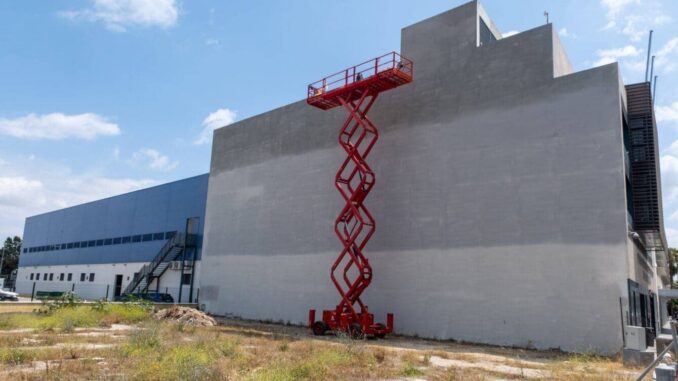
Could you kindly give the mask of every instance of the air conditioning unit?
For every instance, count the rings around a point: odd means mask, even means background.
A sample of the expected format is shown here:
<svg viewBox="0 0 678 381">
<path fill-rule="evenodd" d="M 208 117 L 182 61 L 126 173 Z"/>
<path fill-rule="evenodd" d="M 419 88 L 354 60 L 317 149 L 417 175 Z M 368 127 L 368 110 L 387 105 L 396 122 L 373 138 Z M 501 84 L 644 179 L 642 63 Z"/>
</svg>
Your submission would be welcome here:
<svg viewBox="0 0 678 381">
<path fill-rule="evenodd" d="M 626 326 L 624 331 L 625 335 L 626 348 L 640 351 L 644 351 L 647 347 L 646 342 L 646 330 L 644 327 L 634 326 Z"/>
<path fill-rule="evenodd" d="M 180 271 L 182 268 L 182 262 L 180 261 L 172 261 L 171 263 L 170 261 L 169 269 L 171 270 Z M 187 261 L 183 264 L 184 270 L 190 270 L 191 268 L 191 262 Z"/>
</svg>

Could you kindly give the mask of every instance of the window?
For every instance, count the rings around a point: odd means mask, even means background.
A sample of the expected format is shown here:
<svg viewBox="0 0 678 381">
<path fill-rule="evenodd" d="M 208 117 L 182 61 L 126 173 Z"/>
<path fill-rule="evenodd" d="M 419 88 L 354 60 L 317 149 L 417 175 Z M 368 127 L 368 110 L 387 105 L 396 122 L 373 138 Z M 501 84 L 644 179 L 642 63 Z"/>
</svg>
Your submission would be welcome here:
<svg viewBox="0 0 678 381">
<path fill-rule="evenodd" d="M 152 239 L 152 234 L 144 234 L 143 237 L 143 242 L 151 241 Z"/>
<path fill-rule="evenodd" d="M 97 240 L 96 242 L 96 246 L 102 246 L 104 244 L 104 240 L 102 238 L 101 240 Z"/>
<path fill-rule="evenodd" d="M 65 277 L 64 279 L 65 274 L 64 273 L 60 273 L 59 280 L 60 281 L 64 281 Z"/>
<path fill-rule="evenodd" d="M 104 240 L 104 245 L 111 245 L 112 243 L 112 239 L 110 238 Z"/>
<path fill-rule="evenodd" d="M 73 243 L 68 243 L 66 248 L 68 249 L 72 249 L 73 247 Z"/>
<path fill-rule="evenodd" d="M 136 235 L 132 237 L 132 242 L 134 243 L 141 242 L 141 235 Z"/>
<path fill-rule="evenodd" d="M 120 244 L 122 239 L 121 237 L 118 237 L 113 239 L 113 244 L 115 245 Z"/>
<path fill-rule="evenodd" d="M 80 281 L 83 282 L 85 281 L 86 274 L 85 273 L 81 273 L 80 277 Z"/>
<path fill-rule="evenodd" d="M 40 273 L 36 273 L 36 278 L 34 279 L 39 281 L 40 279 Z"/>
<path fill-rule="evenodd" d="M 49 280 L 52 281 L 53 281 L 53 275 L 55 274 L 51 273 L 49 275 Z"/>
<path fill-rule="evenodd" d="M 66 244 L 61 244 L 61 250 L 65 250 L 67 246 Z"/>
<path fill-rule="evenodd" d="M 166 232 L 165 235 L 165 239 L 170 239 L 174 237 L 176 233 L 175 231 L 170 231 L 172 232 Z"/>
<path fill-rule="evenodd" d="M 86 248 L 88 246 L 88 242 L 86 241 L 84 241 L 80 243 L 80 247 L 82 248 Z"/>
<path fill-rule="evenodd" d="M 54 245 L 53 248 L 55 250 L 60 250 L 60 245 Z"/>
<path fill-rule="evenodd" d="M 191 281 L 191 273 L 186 273 L 182 274 L 182 285 L 190 285 Z"/>
<path fill-rule="evenodd" d="M 124 236 L 126 237 L 122 237 L 122 242 L 121 242 L 122 244 L 126 244 L 131 242 L 131 236 Z"/>
<path fill-rule="evenodd" d="M 23 253 L 26 253 L 27 252 L 27 248 L 24 248 L 23 251 Z"/>
<path fill-rule="evenodd" d="M 80 242 L 74 242 L 73 244 L 73 248 L 80 248 Z"/>
<path fill-rule="evenodd" d="M 96 244 L 97 243 L 93 240 L 90 241 L 89 240 L 87 246 L 90 247 L 94 247 Z"/>
<path fill-rule="evenodd" d="M 72 273 L 68 273 L 67 277 L 67 281 L 70 281 L 68 282 L 72 281 Z"/>
<path fill-rule="evenodd" d="M 95 277 L 95 273 L 90 273 L 89 281 L 92 282 L 93 282 Z"/>
<path fill-rule="evenodd" d="M 164 238 L 164 233 L 160 232 L 161 233 L 154 233 L 153 236 L 153 240 L 163 240 Z"/>
<path fill-rule="evenodd" d="M 48 274 L 46 273 L 44 273 L 43 280 L 46 281 L 48 280 Z"/>
<path fill-rule="evenodd" d="M 34 278 L 34 273 L 30 273 L 30 278 L 28 279 L 33 280 Z"/>
</svg>

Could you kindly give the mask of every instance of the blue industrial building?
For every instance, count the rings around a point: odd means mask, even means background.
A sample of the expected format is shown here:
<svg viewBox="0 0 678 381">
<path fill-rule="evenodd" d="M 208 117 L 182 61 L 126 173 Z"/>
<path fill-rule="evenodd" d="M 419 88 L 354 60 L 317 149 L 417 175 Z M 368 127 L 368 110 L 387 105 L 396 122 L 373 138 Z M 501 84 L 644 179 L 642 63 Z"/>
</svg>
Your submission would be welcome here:
<svg viewBox="0 0 678 381">
<path fill-rule="evenodd" d="M 177 299 L 179 295 L 179 281 L 187 288 L 183 291 L 184 299 L 192 298 L 198 287 L 192 277 L 192 263 L 199 267 L 208 182 L 208 174 L 198 176 L 27 218 L 24 230 L 24 240 L 16 284 L 19 293 L 32 293 L 34 284 L 38 291 L 66 291 L 73 288 L 80 296 L 95 298 L 106 297 L 113 298 L 126 290 L 144 266 L 163 254 L 166 264 L 153 284 L 145 285 L 150 290 L 167 291 Z M 194 238 L 186 245 L 185 233 Z M 183 271 L 175 264 L 183 259 Z M 189 250 L 182 246 L 190 246 Z"/>
</svg>

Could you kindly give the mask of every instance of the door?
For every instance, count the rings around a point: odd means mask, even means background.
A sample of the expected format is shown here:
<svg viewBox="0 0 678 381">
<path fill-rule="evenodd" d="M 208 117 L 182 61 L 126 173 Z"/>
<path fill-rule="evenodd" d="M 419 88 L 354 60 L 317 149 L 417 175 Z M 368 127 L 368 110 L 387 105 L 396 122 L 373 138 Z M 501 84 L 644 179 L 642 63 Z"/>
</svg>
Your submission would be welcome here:
<svg viewBox="0 0 678 381">
<path fill-rule="evenodd" d="M 121 274 L 117 274 L 115 279 L 114 296 L 114 297 L 118 297 L 121 295 L 122 283 L 123 279 L 123 275 Z"/>
</svg>

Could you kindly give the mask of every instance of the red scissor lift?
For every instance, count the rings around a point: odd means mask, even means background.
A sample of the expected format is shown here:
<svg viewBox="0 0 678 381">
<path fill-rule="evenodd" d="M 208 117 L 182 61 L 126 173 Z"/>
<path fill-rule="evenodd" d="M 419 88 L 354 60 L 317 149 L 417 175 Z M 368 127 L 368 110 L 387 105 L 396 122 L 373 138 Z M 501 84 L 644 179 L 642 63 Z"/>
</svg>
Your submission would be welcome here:
<svg viewBox="0 0 678 381">
<path fill-rule="evenodd" d="M 382 56 L 344 70 L 309 85 L 307 103 L 324 110 L 342 105 L 349 114 L 342 126 L 339 135 L 339 142 L 347 155 L 335 176 L 335 185 L 345 201 L 345 205 L 335 221 L 335 232 L 344 247 L 331 268 L 330 276 L 342 299 L 334 310 L 323 310 L 322 320 L 315 321 L 315 310 L 309 310 L 309 325 L 317 336 L 329 331 L 345 331 L 355 338 L 365 336 L 382 337 L 393 331 L 393 314 L 387 314 L 387 324 L 375 323 L 373 316 L 361 299 L 361 295 L 372 281 L 372 268 L 362 252 L 375 230 L 375 220 L 363 203 L 375 183 L 375 175 L 365 160 L 379 137 L 378 130 L 366 116 L 380 93 L 411 82 L 413 78 L 413 62 L 393 52 Z"/>
</svg>

